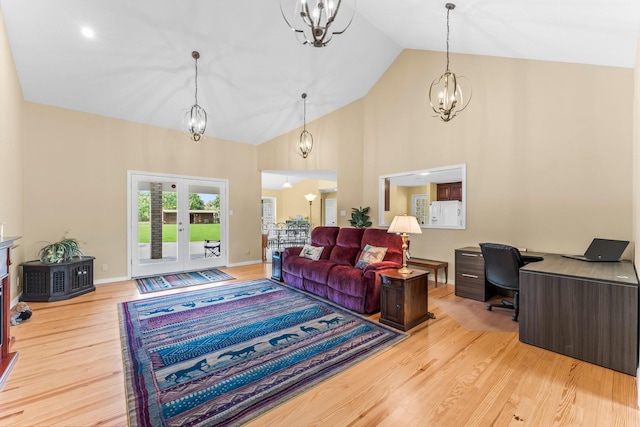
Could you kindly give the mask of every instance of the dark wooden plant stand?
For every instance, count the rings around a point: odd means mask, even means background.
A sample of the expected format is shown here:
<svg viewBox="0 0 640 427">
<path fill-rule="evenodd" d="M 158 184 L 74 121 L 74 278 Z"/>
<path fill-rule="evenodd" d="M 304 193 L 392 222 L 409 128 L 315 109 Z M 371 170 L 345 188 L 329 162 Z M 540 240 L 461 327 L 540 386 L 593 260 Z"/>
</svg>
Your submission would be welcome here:
<svg viewBox="0 0 640 427">
<path fill-rule="evenodd" d="M 93 267 L 94 257 L 86 256 L 67 262 L 48 264 L 37 261 L 26 262 L 22 264 L 23 272 L 23 301 L 32 301 L 49 302 L 69 299 L 95 290 L 93 279 Z"/>
</svg>

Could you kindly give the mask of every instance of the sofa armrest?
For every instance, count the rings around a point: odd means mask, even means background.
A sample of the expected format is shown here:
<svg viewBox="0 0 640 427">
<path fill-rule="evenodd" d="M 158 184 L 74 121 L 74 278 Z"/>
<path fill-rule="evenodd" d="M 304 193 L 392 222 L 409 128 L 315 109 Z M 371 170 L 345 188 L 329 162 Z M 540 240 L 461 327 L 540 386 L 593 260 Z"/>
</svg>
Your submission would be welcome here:
<svg viewBox="0 0 640 427">
<path fill-rule="evenodd" d="M 281 260 L 283 267 L 286 263 L 286 260 L 290 257 L 298 257 L 302 250 L 302 247 L 287 247 L 282 251 L 281 256 Z"/>
<path fill-rule="evenodd" d="M 282 252 L 282 257 L 283 259 L 288 256 L 299 256 L 302 250 L 302 246 L 297 246 L 293 247 L 289 247 L 285 248 Z"/>
<path fill-rule="evenodd" d="M 363 273 L 366 273 L 368 271 L 375 271 L 379 270 L 395 268 L 397 269 L 402 267 L 403 266 L 395 262 L 389 261 L 382 261 L 375 263 L 369 264 L 363 269 Z"/>
</svg>

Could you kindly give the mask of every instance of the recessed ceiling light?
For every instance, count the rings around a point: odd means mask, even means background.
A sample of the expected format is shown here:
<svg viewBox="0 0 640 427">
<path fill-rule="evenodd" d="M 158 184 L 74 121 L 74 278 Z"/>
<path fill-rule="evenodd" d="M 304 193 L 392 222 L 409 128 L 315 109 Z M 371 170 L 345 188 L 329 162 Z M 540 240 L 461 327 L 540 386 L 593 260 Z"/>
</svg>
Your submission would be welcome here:
<svg viewBox="0 0 640 427">
<path fill-rule="evenodd" d="M 92 38 L 96 35 L 95 34 L 92 28 L 88 27 L 84 27 L 81 29 L 81 33 L 86 37 L 88 38 Z"/>
</svg>

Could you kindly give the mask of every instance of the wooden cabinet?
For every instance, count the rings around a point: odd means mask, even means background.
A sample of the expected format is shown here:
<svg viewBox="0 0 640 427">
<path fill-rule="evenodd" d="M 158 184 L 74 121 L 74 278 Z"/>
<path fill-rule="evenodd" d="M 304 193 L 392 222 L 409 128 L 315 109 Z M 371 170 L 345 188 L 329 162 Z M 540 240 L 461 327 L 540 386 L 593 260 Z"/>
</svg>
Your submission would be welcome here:
<svg viewBox="0 0 640 427">
<path fill-rule="evenodd" d="M 11 254 L 11 248 L 13 244 L 18 238 L 6 238 L 0 241 L 0 337 L 0 386 L 2 386 L 17 358 L 18 352 L 10 352 L 10 347 L 13 340 L 10 334 L 10 303 L 11 299 L 10 290 L 10 276 Z"/>
<path fill-rule="evenodd" d="M 437 184 L 437 201 L 444 201 L 455 200 L 462 201 L 462 182 L 455 182 L 451 183 L 445 183 Z"/>
<path fill-rule="evenodd" d="M 86 256 L 81 258 L 66 262 L 51 264 L 47 264 L 36 261 L 27 262 L 22 264 L 23 270 L 23 284 L 24 288 L 22 299 L 26 301 L 43 301 L 47 302 L 65 300 L 95 290 L 93 279 L 93 265 L 94 257 Z"/>
<path fill-rule="evenodd" d="M 429 318 L 434 318 L 434 315 L 428 311 L 428 305 L 427 280 L 429 272 L 418 270 L 406 275 L 398 273 L 397 270 L 387 270 L 380 274 L 382 279 L 381 290 L 381 311 L 380 322 L 398 329 L 406 331 L 421 323 Z"/>
<path fill-rule="evenodd" d="M 455 295 L 480 301 L 487 301 L 492 295 L 493 288 L 485 281 L 484 262 L 481 251 L 479 247 L 466 247 L 455 250 Z"/>
</svg>

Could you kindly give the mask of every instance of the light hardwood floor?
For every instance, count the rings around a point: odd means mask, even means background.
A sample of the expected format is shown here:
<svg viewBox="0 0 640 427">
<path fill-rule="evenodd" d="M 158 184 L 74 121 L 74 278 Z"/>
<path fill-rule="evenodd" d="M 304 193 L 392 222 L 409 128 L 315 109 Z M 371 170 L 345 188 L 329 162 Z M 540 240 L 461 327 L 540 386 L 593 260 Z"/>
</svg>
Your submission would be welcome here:
<svg viewBox="0 0 640 427">
<path fill-rule="evenodd" d="M 636 378 L 520 343 L 515 332 L 473 332 L 465 329 L 435 306 L 431 301 L 453 293 L 453 285 L 441 285 L 436 289 L 431 281 L 429 287 L 430 309 L 438 316 L 410 330 L 410 338 L 303 393 L 251 422 L 250 426 L 399 426 L 552 426 L 640 426 Z M 11 350 L 20 352 L 17 362 L 0 392 L 0 426 L 123 426 L 127 424 L 124 381 L 118 323 L 117 303 L 174 292 L 168 291 L 140 296 L 133 281 L 98 285 L 96 291 L 67 301 L 52 303 L 29 303 L 34 313 L 31 319 L 10 329 L 16 340 Z M 266 264 L 224 269 L 238 281 L 270 276 L 270 266 Z"/>
</svg>

